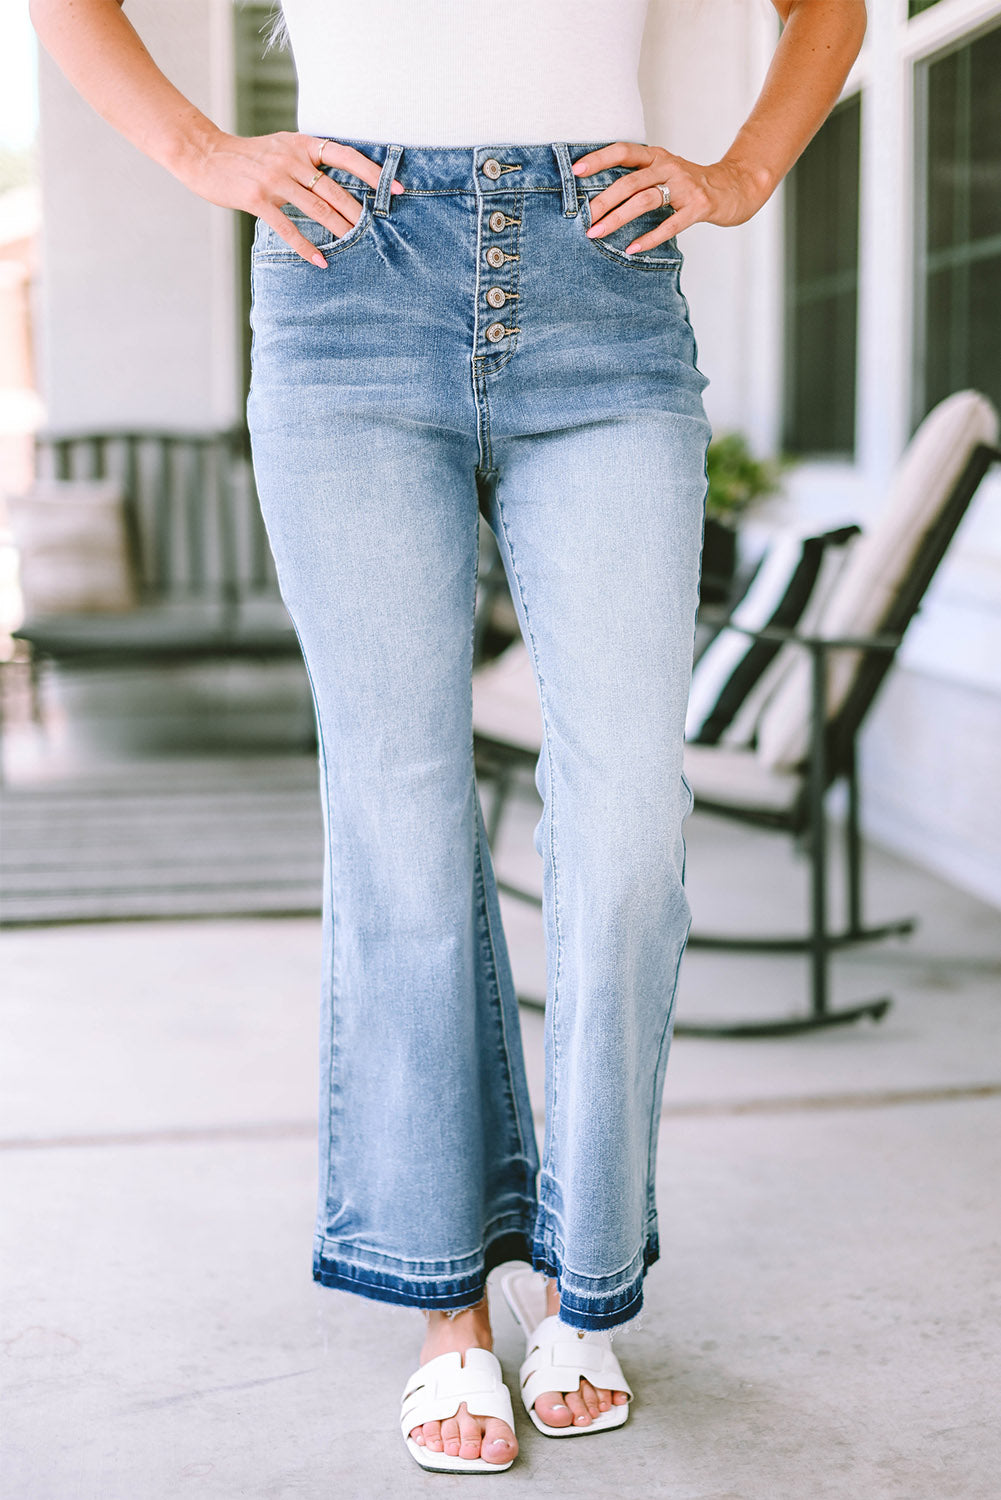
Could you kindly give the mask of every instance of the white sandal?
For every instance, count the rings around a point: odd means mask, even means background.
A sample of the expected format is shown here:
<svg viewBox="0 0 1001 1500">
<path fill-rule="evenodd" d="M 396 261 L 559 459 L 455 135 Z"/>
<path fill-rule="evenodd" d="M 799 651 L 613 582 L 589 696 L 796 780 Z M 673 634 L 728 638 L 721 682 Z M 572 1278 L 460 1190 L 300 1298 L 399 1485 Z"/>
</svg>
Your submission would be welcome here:
<svg viewBox="0 0 1001 1500">
<path fill-rule="evenodd" d="M 560 1322 L 557 1315 L 546 1316 L 546 1283 L 542 1273 L 523 1269 L 507 1273 L 502 1280 L 502 1291 L 528 1341 L 527 1354 L 520 1370 L 520 1389 L 525 1408 L 535 1427 L 547 1436 L 557 1438 L 588 1434 L 621 1426 L 628 1418 L 633 1392 L 624 1377 L 607 1332 L 575 1330 Z M 571 1392 L 577 1390 L 583 1377 L 597 1388 L 624 1391 L 631 1401 L 613 1405 L 593 1419 L 589 1425 L 557 1427 L 543 1422 L 533 1407 L 538 1396 L 547 1391 Z"/>
<path fill-rule="evenodd" d="M 464 1401 L 471 1416 L 498 1418 L 515 1429 L 510 1393 L 504 1383 L 500 1363 L 492 1352 L 474 1347 L 466 1351 L 465 1358 L 456 1350 L 435 1357 L 423 1364 L 408 1380 L 402 1399 L 401 1429 L 411 1454 L 423 1468 L 433 1470 L 486 1473 L 501 1472 L 512 1466 L 513 1458 L 504 1463 L 491 1463 L 482 1458 L 469 1459 L 434 1451 L 418 1444 L 409 1436 L 412 1429 L 427 1422 L 455 1417 Z"/>
</svg>

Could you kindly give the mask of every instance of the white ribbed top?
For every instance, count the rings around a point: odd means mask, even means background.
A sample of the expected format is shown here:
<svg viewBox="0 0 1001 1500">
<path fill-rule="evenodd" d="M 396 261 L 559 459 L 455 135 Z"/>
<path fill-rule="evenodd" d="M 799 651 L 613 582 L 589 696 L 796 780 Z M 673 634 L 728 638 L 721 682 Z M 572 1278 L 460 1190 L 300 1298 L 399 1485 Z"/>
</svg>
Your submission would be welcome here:
<svg viewBox="0 0 1001 1500">
<path fill-rule="evenodd" d="M 648 0 L 282 0 L 299 81 L 298 129 L 309 134 L 412 145 L 471 146 L 497 143 L 526 144 L 646 139 L 637 73 Z"/>
</svg>

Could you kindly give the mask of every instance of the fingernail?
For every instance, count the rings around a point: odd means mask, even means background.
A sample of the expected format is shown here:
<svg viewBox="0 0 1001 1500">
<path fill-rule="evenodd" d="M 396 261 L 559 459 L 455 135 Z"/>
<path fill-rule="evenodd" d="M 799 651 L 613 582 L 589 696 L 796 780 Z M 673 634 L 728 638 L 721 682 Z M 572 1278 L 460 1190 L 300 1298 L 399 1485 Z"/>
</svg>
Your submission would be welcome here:
<svg viewBox="0 0 1001 1500">
<path fill-rule="evenodd" d="M 578 174 L 582 173 L 585 169 L 582 163 L 579 162 L 572 165 L 572 170 Z"/>
<path fill-rule="evenodd" d="M 311 257 L 312 262 L 315 266 L 326 269 L 327 263 L 324 257 L 318 253 Z"/>
</svg>

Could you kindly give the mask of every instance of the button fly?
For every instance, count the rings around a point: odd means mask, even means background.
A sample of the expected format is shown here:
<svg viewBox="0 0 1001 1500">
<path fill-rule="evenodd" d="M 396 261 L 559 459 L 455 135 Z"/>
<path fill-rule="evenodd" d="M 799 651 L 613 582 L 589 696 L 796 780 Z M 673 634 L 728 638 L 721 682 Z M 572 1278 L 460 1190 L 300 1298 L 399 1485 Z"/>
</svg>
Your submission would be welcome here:
<svg viewBox="0 0 1001 1500">
<path fill-rule="evenodd" d="M 482 165 L 482 170 L 485 176 L 494 181 L 500 177 L 502 169 L 500 164 L 495 158 L 487 158 Z"/>
<path fill-rule="evenodd" d="M 504 229 L 506 222 L 506 217 L 504 213 L 500 211 L 495 211 L 490 214 L 488 222 L 491 230 L 498 233 Z"/>
<path fill-rule="evenodd" d="M 496 269 L 504 265 L 506 257 L 503 251 L 498 247 L 491 247 L 486 254 L 486 260 L 491 267 Z"/>
<path fill-rule="evenodd" d="M 504 325 L 499 322 L 495 322 L 488 326 L 485 331 L 485 335 L 488 341 L 495 343 L 504 338 L 507 334 L 507 330 Z"/>
<path fill-rule="evenodd" d="M 498 308 L 503 307 L 507 299 L 507 296 L 503 289 L 499 287 L 491 287 L 486 294 L 486 299 L 489 305 L 494 308 Z"/>
</svg>

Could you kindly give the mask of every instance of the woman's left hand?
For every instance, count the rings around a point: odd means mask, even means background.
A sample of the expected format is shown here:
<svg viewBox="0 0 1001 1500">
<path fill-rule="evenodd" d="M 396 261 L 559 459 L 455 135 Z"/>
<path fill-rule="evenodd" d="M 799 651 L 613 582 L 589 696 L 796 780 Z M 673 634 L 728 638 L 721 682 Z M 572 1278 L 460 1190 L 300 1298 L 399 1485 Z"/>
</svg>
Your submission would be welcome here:
<svg viewBox="0 0 1001 1500">
<path fill-rule="evenodd" d="M 586 177 L 608 168 L 622 166 L 635 168 L 589 200 L 592 223 L 588 235 L 597 239 L 641 215 L 664 205 L 659 183 L 668 183 L 672 213 L 667 215 L 662 225 L 626 246 L 627 253 L 648 251 L 697 221 L 727 226 L 744 223 L 763 205 L 773 188 L 765 173 L 756 174 L 734 162 L 723 161 L 699 166 L 662 148 L 633 142 L 616 142 L 582 156 L 572 165 L 575 175 Z"/>
</svg>

